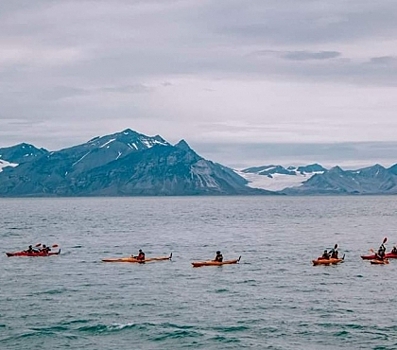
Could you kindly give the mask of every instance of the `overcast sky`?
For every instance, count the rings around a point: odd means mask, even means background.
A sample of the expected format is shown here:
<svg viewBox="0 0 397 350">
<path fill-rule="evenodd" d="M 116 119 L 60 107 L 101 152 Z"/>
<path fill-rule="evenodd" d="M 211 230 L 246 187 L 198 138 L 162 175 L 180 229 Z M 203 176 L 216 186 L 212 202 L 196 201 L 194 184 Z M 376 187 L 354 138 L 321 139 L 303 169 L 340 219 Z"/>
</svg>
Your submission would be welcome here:
<svg viewBox="0 0 397 350">
<path fill-rule="evenodd" d="M 5 0 L 0 2 L 0 148 L 26 142 L 52 151 L 85 142 L 95 136 L 109 134 L 129 128 L 148 135 L 160 135 L 172 144 L 184 139 L 205 158 L 231 166 L 239 167 L 278 163 L 318 162 L 323 164 L 362 165 L 378 163 L 388 166 L 397 162 L 397 0 L 211 0 L 157 0 L 70 1 L 66 0 Z"/>
</svg>

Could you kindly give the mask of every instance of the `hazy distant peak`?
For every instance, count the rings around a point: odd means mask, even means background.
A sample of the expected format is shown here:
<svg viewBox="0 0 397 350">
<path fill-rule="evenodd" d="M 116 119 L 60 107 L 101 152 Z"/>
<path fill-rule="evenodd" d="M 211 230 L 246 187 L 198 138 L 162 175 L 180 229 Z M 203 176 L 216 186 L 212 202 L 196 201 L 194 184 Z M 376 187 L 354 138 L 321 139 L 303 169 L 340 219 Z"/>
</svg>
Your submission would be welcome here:
<svg viewBox="0 0 397 350">
<path fill-rule="evenodd" d="M 297 169 L 297 171 L 302 172 L 307 172 L 305 173 L 312 172 L 323 172 L 327 170 L 324 167 L 317 163 L 313 163 L 315 164 L 312 164 L 304 166 L 299 166 Z M 289 166 L 288 170 L 290 168 Z"/>
<path fill-rule="evenodd" d="M 344 172 L 342 168 L 339 166 L 335 166 L 330 169 L 329 170 L 330 173 L 340 173 Z"/>
</svg>

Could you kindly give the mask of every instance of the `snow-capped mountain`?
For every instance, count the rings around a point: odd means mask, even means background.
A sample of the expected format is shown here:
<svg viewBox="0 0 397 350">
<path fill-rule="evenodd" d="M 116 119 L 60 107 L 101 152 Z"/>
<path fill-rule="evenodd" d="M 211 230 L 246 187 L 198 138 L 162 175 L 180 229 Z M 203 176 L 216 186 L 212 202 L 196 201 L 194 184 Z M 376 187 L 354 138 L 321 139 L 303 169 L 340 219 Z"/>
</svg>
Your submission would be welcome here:
<svg viewBox="0 0 397 350">
<path fill-rule="evenodd" d="M 282 193 L 293 195 L 344 194 L 344 195 L 359 194 L 397 194 L 397 185 L 396 164 L 388 169 L 378 164 L 372 166 L 355 170 L 344 170 L 338 166 L 332 168 L 322 174 L 314 176 L 299 186 L 284 189 Z"/>
<path fill-rule="evenodd" d="M 287 188 L 295 187 L 299 186 L 316 174 L 322 174 L 328 170 L 318 164 L 312 164 L 310 165 L 297 167 L 293 166 L 284 167 L 280 165 L 267 165 L 247 168 L 242 170 L 236 170 L 236 173 L 245 178 L 248 182 L 248 186 L 255 188 L 260 188 L 272 191 L 281 191 Z"/>
<path fill-rule="evenodd" d="M 326 195 L 397 194 L 397 163 L 388 169 L 378 164 L 370 167 L 354 170 L 343 170 L 338 165 L 328 170 L 317 163 L 304 166 L 295 166 L 267 165 L 237 170 L 232 169 L 205 159 L 196 153 L 183 139 L 173 146 L 160 136 L 147 136 L 128 129 L 121 132 L 93 138 L 85 143 L 56 151 L 50 151 L 24 143 L 6 148 L 0 148 L 0 197 L 29 196 L 99 196 L 218 195 Z"/>
<path fill-rule="evenodd" d="M 21 157 L 21 153 L 16 152 L 27 149 L 15 146 L 12 153 L 9 149 L 0 149 L 0 154 L 4 155 L 2 162 L 15 163 L 15 167 L 5 166 L 0 174 L 0 196 L 105 196 L 162 195 L 219 195 L 242 194 L 271 194 L 267 191 L 248 187 L 245 179 L 239 176 L 231 169 L 205 159 L 194 152 L 184 140 L 173 146 L 158 135 L 153 137 L 140 134 L 130 129 L 121 132 L 94 138 L 83 144 L 51 152 L 30 146 L 29 150 L 36 150 L 37 156 Z"/>
</svg>

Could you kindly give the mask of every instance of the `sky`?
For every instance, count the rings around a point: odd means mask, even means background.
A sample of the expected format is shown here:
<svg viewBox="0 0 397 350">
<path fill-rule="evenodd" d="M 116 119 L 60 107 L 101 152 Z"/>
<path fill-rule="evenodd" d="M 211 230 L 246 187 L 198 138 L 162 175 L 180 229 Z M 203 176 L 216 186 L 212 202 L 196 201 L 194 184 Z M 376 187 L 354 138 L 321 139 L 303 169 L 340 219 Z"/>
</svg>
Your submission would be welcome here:
<svg viewBox="0 0 397 350">
<path fill-rule="evenodd" d="M 83 143 L 96 136 L 114 133 L 128 128 L 147 135 L 160 135 L 172 144 L 184 139 L 197 153 L 210 160 L 238 168 L 268 164 L 298 165 L 316 162 L 328 166 L 358 167 L 378 163 L 387 166 L 397 163 L 397 6 L 396 0 L 238 0 L 116 0 L 109 1 L 6 0 L 0 2 L 0 148 L 26 142 L 52 151 Z"/>
</svg>

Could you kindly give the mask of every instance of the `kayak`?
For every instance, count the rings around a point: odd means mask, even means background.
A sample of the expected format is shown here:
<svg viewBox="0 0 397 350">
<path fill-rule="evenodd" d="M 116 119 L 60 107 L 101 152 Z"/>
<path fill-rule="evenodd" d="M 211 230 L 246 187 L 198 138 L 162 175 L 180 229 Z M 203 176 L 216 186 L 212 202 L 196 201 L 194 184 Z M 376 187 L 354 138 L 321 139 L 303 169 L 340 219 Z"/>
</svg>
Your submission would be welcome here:
<svg viewBox="0 0 397 350">
<path fill-rule="evenodd" d="M 361 258 L 365 260 L 372 260 L 376 259 L 376 255 L 374 254 L 370 255 L 361 255 Z M 390 259 L 397 259 L 397 254 L 391 253 L 392 252 L 385 254 L 385 258 Z"/>
<path fill-rule="evenodd" d="M 318 259 L 314 260 L 312 260 L 313 266 L 322 265 L 335 265 L 344 261 L 344 255 L 343 258 L 337 258 L 339 259 L 334 258 L 326 259 L 319 257 Z"/>
<path fill-rule="evenodd" d="M 37 253 L 31 252 L 23 251 L 11 253 L 7 253 L 5 254 L 9 257 L 18 256 L 39 257 L 45 257 L 54 255 L 58 255 L 61 253 L 61 249 L 60 249 L 56 252 L 35 252 Z"/>
<path fill-rule="evenodd" d="M 382 265 L 389 264 L 389 260 L 388 259 L 380 260 L 375 259 L 370 261 L 371 264 Z"/>
<path fill-rule="evenodd" d="M 241 257 L 241 255 L 238 259 L 222 261 L 223 262 L 218 262 L 213 260 L 198 262 L 193 262 L 191 263 L 193 267 L 212 266 L 219 266 L 232 264 L 236 264 L 240 261 Z"/>
<path fill-rule="evenodd" d="M 101 260 L 104 262 L 116 262 L 135 263 L 143 263 L 156 261 L 160 261 L 171 260 L 172 256 L 172 252 L 169 256 L 165 257 L 158 257 L 148 258 L 144 260 L 139 260 L 134 257 L 113 258 L 107 258 Z"/>
</svg>

